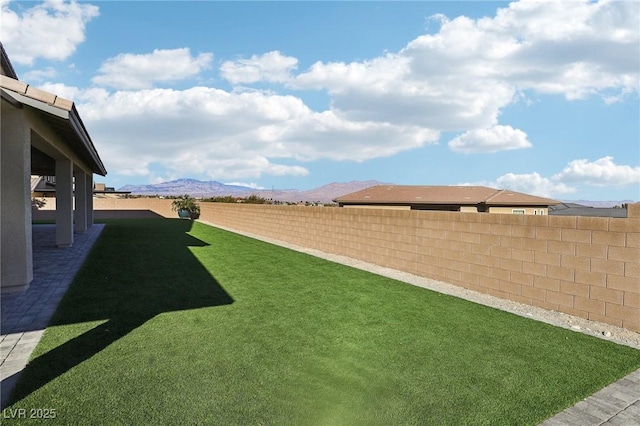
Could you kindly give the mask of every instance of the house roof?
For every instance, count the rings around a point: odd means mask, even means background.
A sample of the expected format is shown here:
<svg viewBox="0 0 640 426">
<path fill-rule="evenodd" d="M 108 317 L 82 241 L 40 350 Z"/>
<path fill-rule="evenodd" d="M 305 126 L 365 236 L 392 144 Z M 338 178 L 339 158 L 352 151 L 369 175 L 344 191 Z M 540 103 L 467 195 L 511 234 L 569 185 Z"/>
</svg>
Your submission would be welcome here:
<svg viewBox="0 0 640 426">
<path fill-rule="evenodd" d="M 25 106 L 35 109 L 50 126 L 85 163 L 93 173 L 104 176 L 108 173 L 72 101 L 60 97 L 56 95 L 29 85 L 7 75 L 0 75 L 0 90 L 2 98 L 18 108 Z"/>
<path fill-rule="evenodd" d="M 18 80 L 18 77 L 1 42 L 0 43 L 0 70 L 2 75 L 6 75 L 14 79 Z"/>
<path fill-rule="evenodd" d="M 451 204 L 468 205 L 475 205 L 482 204 L 498 206 L 502 205 L 509 206 L 531 205 L 544 206 L 558 204 L 560 201 L 507 190 L 502 190 L 481 186 L 420 186 L 398 185 L 378 185 L 338 197 L 334 201 L 343 204 L 412 204 L 435 205 Z"/>
<path fill-rule="evenodd" d="M 574 203 L 563 203 L 558 205 L 554 206 L 549 209 L 549 215 L 566 216 L 578 216 L 601 217 L 605 217 L 624 218 L 628 217 L 628 212 L 626 208 L 606 208 L 586 206 Z"/>
</svg>

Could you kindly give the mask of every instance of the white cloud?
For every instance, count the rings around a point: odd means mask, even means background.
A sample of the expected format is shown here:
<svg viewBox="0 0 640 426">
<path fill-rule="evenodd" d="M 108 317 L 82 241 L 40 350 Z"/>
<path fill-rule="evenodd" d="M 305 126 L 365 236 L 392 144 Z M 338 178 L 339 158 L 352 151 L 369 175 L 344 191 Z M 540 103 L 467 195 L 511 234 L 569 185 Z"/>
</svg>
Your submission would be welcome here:
<svg viewBox="0 0 640 426">
<path fill-rule="evenodd" d="M 502 189 L 506 189 L 515 191 L 539 196 L 552 198 L 561 195 L 574 193 L 578 190 L 576 188 L 562 183 L 556 182 L 552 179 L 546 178 L 535 172 L 527 174 L 520 174 L 508 173 L 499 177 L 494 181 L 483 181 L 471 183 L 464 183 L 460 185 L 479 185 Z"/>
<path fill-rule="evenodd" d="M 514 129 L 510 126 L 505 126 L 497 125 L 487 129 L 471 130 L 449 141 L 449 146 L 452 150 L 464 153 L 493 153 L 501 151 L 528 148 L 532 146 L 528 140 L 526 133 L 518 129 Z"/>
<path fill-rule="evenodd" d="M 356 88 L 365 87 L 376 93 L 383 94 L 394 89 L 396 85 L 409 76 L 409 60 L 398 55 L 389 53 L 384 56 L 361 62 L 354 62 L 347 64 L 341 62 L 337 63 L 333 62 L 329 63 L 316 62 L 306 71 L 298 75 L 291 83 L 294 87 L 311 88 L 316 89 L 327 88 L 331 94 L 342 95 Z"/>
<path fill-rule="evenodd" d="M 444 22 L 438 34 L 421 36 L 409 44 L 407 51 L 414 49 L 433 54 L 425 59 L 429 69 L 434 70 L 442 63 L 441 73 L 454 71 L 453 66 L 459 66 L 462 73 L 481 78 L 496 78 L 522 89 L 534 90 L 540 93 L 562 94 L 569 99 L 580 99 L 592 94 L 606 95 L 606 90 L 638 90 L 638 63 L 640 2 L 591 2 L 586 0 L 570 2 L 530 1 L 511 2 L 507 8 L 498 9 L 495 17 L 487 17 L 474 21 L 464 17 Z M 422 67 L 425 58 L 417 58 Z"/>
<path fill-rule="evenodd" d="M 639 32 L 640 2 L 591 2 L 586 0 L 572 2 L 520 1 L 498 10 L 495 16 L 478 19 L 434 17 L 437 31 L 412 39 L 403 49 L 359 62 L 317 62 L 308 69 L 296 74 L 298 59 L 275 51 L 222 63 L 219 73 L 232 84 L 249 84 L 263 81 L 283 83 L 287 88 L 326 90 L 331 98 L 331 107 L 327 111 L 313 112 L 299 98 L 252 90 L 222 90 L 199 86 L 186 90 L 152 89 L 160 84 L 192 78 L 211 66 L 213 54 L 192 55 L 189 49 L 158 50 L 145 54 L 123 53 L 104 62 L 93 82 L 103 87 L 86 90 L 49 83 L 42 87 L 81 104 L 78 108 L 110 172 L 152 176 L 154 168 L 161 168 L 164 175 L 200 174 L 214 179 L 249 180 L 265 175 L 302 176 L 310 172 L 298 162 L 322 159 L 360 161 L 387 156 L 437 142 L 441 131 L 455 131 L 463 133 L 448 143 L 451 149 L 463 152 L 493 152 L 531 147 L 525 132 L 499 122 L 501 112 L 514 102 L 541 94 L 557 94 L 573 100 L 598 95 L 608 104 L 637 93 L 640 79 Z M 599 161 L 575 160 L 556 176 L 544 177 L 537 174 L 506 174 L 492 184 L 547 196 L 575 192 L 574 182 L 614 185 L 618 182 L 637 181 L 637 168 L 612 165 Z"/>
<path fill-rule="evenodd" d="M 153 164 L 162 165 L 168 172 L 197 174 L 214 179 L 252 179 L 263 175 L 286 176 L 304 176 L 310 172 L 300 164 L 280 164 L 277 159 L 308 161 L 323 159 L 360 161 L 386 156 L 437 141 L 438 133 L 413 126 L 399 126 L 386 123 L 348 121 L 329 111 L 318 113 L 311 110 L 298 98 L 256 91 L 246 92 L 232 92 L 206 87 L 196 87 L 186 90 L 154 89 L 135 91 L 120 91 L 110 94 L 103 90 L 76 93 L 78 108 L 97 148 L 110 170 L 116 173 L 147 174 Z M 70 92 L 72 88 L 59 87 Z"/>
<path fill-rule="evenodd" d="M 56 70 L 52 67 L 48 67 L 44 69 L 32 70 L 27 72 L 20 76 L 23 81 L 27 81 L 31 83 L 31 84 L 49 79 L 56 77 Z"/>
<path fill-rule="evenodd" d="M 284 82 L 289 80 L 291 76 L 291 72 L 297 68 L 298 59 L 292 57 L 283 55 L 278 51 L 273 51 L 260 55 L 253 55 L 248 59 L 241 58 L 234 61 L 226 61 L 220 66 L 221 76 L 233 84 L 248 83 L 254 83 L 259 81 Z"/>
<path fill-rule="evenodd" d="M 417 37 L 399 51 L 368 60 L 348 63 L 338 62 L 318 62 L 288 82 L 292 87 L 302 89 L 326 89 L 332 97 L 332 108 L 336 113 L 350 120 L 391 122 L 425 127 L 435 130 L 465 131 L 496 126 L 501 111 L 519 98 L 523 92 L 562 95 L 571 100 L 583 99 L 588 96 L 599 96 L 607 103 L 619 101 L 630 94 L 638 92 L 640 84 L 639 32 L 640 2 L 592 2 L 583 0 L 574 2 L 520 1 L 498 10 L 495 16 L 475 20 L 464 16 L 450 20 L 440 15 L 431 20 L 441 24 L 437 32 Z"/>
<path fill-rule="evenodd" d="M 249 183 L 239 182 L 227 182 L 226 185 L 239 186 L 241 186 L 253 189 L 265 189 L 265 188 L 253 182 Z"/>
<path fill-rule="evenodd" d="M 628 165 L 621 165 L 615 164 L 612 157 L 608 156 L 591 162 L 586 159 L 579 159 L 572 161 L 558 174 L 554 176 L 555 180 L 572 183 L 580 183 L 597 186 L 613 186 L 640 185 L 640 167 L 632 167 Z"/>
<path fill-rule="evenodd" d="M 578 190 L 576 188 L 554 180 L 540 176 L 537 172 L 528 174 L 517 174 L 509 173 L 499 177 L 495 182 L 497 187 L 546 197 L 550 197 L 574 193 Z"/>
<path fill-rule="evenodd" d="M 65 60 L 75 52 L 77 46 L 85 40 L 85 27 L 89 21 L 99 15 L 99 8 L 93 5 L 74 1 L 66 2 L 55 0 L 47 0 L 42 3 L 22 10 L 19 14 L 10 8 L 10 2 L 2 1 L 1 6 L 2 24 L 0 28 L 0 37 L 12 60 L 17 64 L 32 65 L 35 60 L 39 58 L 54 60 Z"/>
<path fill-rule="evenodd" d="M 555 197 L 578 192 L 579 188 L 586 186 L 603 186 L 615 187 L 640 184 L 640 167 L 633 167 L 626 165 L 618 165 L 614 163 L 612 157 L 604 157 L 592 162 L 584 159 L 572 160 L 561 172 L 550 177 L 544 177 L 536 172 L 525 174 L 508 173 L 499 177 L 494 181 L 486 181 L 471 183 L 467 183 L 463 185 L 482 185 L 532 194 L 545 197 Z"/>
<path fill-rule="evenodd" d="M 157 49 L 147 54 L 121 54 L 104 62 L 99 70 L 99 74 L 91 80 L 98 85 L 113 87 L 119 89 L 144 89 L 153 87 L 156 83 L 180 81 L 194 77 L 204 70 L 210 67 L 213 57 L 212 53 L 202 53 L 194 57 L 188 48 L 181 48 L 167 50 Z"/>
<path fill-rule="evenodd" d="M 420 147 L 430 143 L 435 143 L 439 137 L 439 133 L 415 126 L 403 126 L 386 123 L 349 121 L 330 111 L 319 113 L 310 113 L 284 125 L 268 126 L 261 127 L 258 131 L 261 138 L 265 140 L 271 140 L 280 148 L 277 152 L 278 156 L 288 152 L 294 158 L 305 161 L 310 161 L 320 159 L 363 161 L 375 158 L 387 157 L 409 149 Z"/>
<path fill-rule="evenodd" d="M 306 72 L 298 76 L 292 84 L 299 88 L 320 88 L 324 86 L 332 96 L 332 106 L 335 111 L 348 119 L 363 121 L 373 120 L 421 126 L 436 130 L 465 130 L 475 128 L 489 127 L 497 123 L 497 117 L 501 107 L 511 102 L 515 89 L 496 80 L 484 81 L 466 77 L 453 71 L 445 77 L 421 75 L 412 70 L 414 59 L 404 54 L 396 55 L 388 54 L 384 57 L 360 63 L 332 63 L 326 64 L 316 63 Z"/>
</svg>

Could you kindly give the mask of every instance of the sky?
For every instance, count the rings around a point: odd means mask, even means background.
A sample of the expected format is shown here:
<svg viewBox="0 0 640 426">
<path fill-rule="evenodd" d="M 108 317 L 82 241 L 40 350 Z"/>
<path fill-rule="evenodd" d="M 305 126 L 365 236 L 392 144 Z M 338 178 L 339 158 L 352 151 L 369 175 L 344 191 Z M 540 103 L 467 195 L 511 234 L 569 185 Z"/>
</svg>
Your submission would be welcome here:
<svg viewBox="0 0 640 426">
<path fill-rule="evenodd" d="M 405 185 L 482 185 L 564 200 L 640 200 L 640 1 L 393 2 L 389 1 L 256 2 L 180 1 L 139 1 L 27 2 L 1 0 L 0 37 L 20 80 L 73 101 L 109 174 L 93 178 L 116 188 L 129 184 L 147 184 L 187 178 L 270 189 L 312 189 L 329 183 L 370 180 Z"/>
</svg>

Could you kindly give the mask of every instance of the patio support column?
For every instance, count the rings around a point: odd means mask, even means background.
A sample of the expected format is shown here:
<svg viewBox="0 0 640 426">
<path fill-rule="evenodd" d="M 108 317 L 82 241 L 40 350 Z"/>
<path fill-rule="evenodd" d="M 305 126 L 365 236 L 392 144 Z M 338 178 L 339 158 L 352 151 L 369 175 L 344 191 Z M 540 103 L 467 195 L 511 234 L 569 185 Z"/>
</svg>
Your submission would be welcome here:
<svg viewBox="0 0 640 426">
<path fill-rule="evenodd" d="M 70 247 L 73 243 L 73 163 L 67 158 L 55 159 L 56 183 L 56 243 L 58 247 Z"/>
<path fill-rule="evenodd" d="M 93 198 L 93 189 L 94 185 L 93 180 L 93 175 L 94 174 L 90 173 L 86 175 L 86 189 L 87 193 L 86 198 L 87 228 L 93 225 L 94 221 Z"/>
<path fill-rule="evenodd" d="M 75 188 L 75 199 L 74 222 L 74 231 L 78 233 L 85 233 L 87 229 L 87 201 L 86 178 L 86 173 L 83 171 L 74 172 Z"/>
<path fill-rule="evenodd" d="M 2 201 L 0 209 L 0 226 L 1 230 L 0 253 L 0 289 L 2 293 L 16 292 L 26 290 L 33 279 L 33 267 L 30 183 L 31 163 L 31 133 L 26 121 L 22 110 L 8 105 L 2 99 L 0 142 L 0 190 L 2 194 Z"/>
</svg>

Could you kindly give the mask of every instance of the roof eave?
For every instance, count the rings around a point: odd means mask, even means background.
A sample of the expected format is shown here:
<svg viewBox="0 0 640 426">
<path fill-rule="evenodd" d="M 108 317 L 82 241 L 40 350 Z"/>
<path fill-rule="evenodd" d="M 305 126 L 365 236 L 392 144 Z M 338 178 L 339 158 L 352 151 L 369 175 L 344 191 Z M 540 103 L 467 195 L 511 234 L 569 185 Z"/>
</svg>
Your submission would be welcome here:
<svg viewBox="0 0 640 426">
<path fill-rule="evenodd" d="M 93 170 L 93 172 L 102 176 L 106 176 L 107 172 L 105 167 L 97 152 L 89 135 L 76 109 L 74 104 L 71 110 L 69 120 L 74 130 L 81 140 L 84 146 L 91 156 L 93 161 L 97 167 L 98 170 Z"/>
<path fill-rule="evenodd" d="M 92 172 L 102 176 L 106 175 L 107 171 L 98 154 L 74 105 L 68 110 L 51 105 L 47 103 L 24 95 L 8 89 L 1 88 L 2 97 L 17 107 L 21 107 L 23 105 L 27 105 L 38 110 L 66 120 L 67 120 L 74 133 L 90 156 L 93 163 L 88 165 L 92 170 Z"/>
<path fill-rule="evenodd" d="M 22 108 L 22 103 L 20 102 L 6 90 L 4 88 L 0 88 L 0 98 L 4 100 L 11 104 L 13 107 L 18 108 Z M 11 92 L 14 93 L 16 92 Z"/>
<path fill-rule="evenodd" d="M 8 73 L 7 76 L 12 78 L 18 80 L 18 77 L 7 54 L 2 43 L 0 41 L 0 59 L 2 64 L 2 68 Z"/>
</svg>

